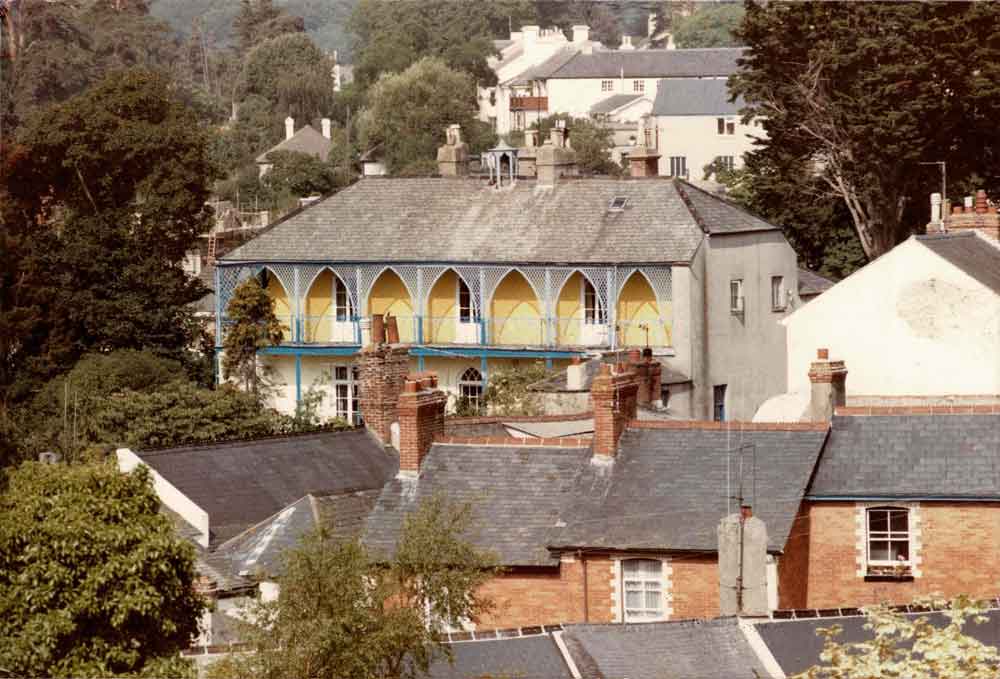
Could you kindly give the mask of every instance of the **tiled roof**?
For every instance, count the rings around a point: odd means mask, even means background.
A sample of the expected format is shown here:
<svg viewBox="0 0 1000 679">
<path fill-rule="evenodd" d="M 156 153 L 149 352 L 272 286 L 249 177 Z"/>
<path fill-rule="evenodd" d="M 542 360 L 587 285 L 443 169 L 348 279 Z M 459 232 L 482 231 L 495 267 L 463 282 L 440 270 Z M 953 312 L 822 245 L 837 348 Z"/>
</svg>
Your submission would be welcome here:
<svg viewBox="0 0 1000 679">
<path fill-rule="evenodd" d="M 735 617 L 707 621 L 687 621 L 635 624 L 567 625 L 563 639 L 583 679 L 674 679 L 737 679 L 770 676 L 749 644 Z"/>
<path fill-rule="evenodd" d="M 836 639 L 839 643 L 854 643 L 871 641 L 874 636 L 872 632 L 863 628 L 868 619 L 859 615 L 840 617 L 759 622 L 755 624 L 757 631 L 786 676 L 797 675 L 815 665 L 823 665 L 819 657 L 823 650 L 824 638 L 815 631 L 838 625 L 843 629 Z M 963 633 L 989 646 L 1000 646 L 1000 610 L 993 609 L 984 612 L 987 620 L 980 624 L 970 620 L 962 629 Z M 930 623 L 936 627 L 945 627 L 949 621 L 942 613 L 921 614 L 906 614 L 912 620 L 923 615 L 927 616 Z"/>
<path fill-rule="evenodd" d="M 777 226 L 770 223 L 721 197 L 710 193 L 686 181 L 678 180 L 678 187 L 702 226 L 711 234 L 721 234 L 760 231 L 768 231 L 779 230 Z"/>
<path fill-rule="evenodd" d="M 598 102 L 591 107 L 590 114 L 605 114 L 610 113 L 620 108 L 641 98 L 644 95 L 636 94 L 616 94 L 608 97 Z"/>
<path fill-rule="evenodd" d="M 657 93 L 653 105 L 652 114 L 658 116 L 721 115 L 736 115 L 745 104 L 741 97 L 734 102 L 729 102 L 730 96 L 726 79 L 709 78 L 707 79 L 666 79 L 658 82 Z"/>
<path fill-rule="evenodd" d="M 328 432 L 177 448 L 152 452 L 138 452 L 139 457 L 209 515 L 212 544 L 219 544 L 270 517 L 307 494 L 326 495 L 348 491 L 380 488 L 396 472 L 399 458 L 387 452 L 366 430 Z"/>
<path fill-rule="evenodd" d="M 588 492 L 595 482 L 595 468 L 590 464 L 591 452 L 588 448 L 495 447 L 485 445 L 447 445 L 435 444 L 422 464 L 419 479 L 394 479 L 387 483 L 366 525 L 365 541 L 375 552 L 388 556 L 394 549 L 404 517 L 426 499 L 441 493 L 454 502 L 469 501 L 474 511 L 468 540 L 481 548 L 494 551 L 503 566 L 553 566 L 559 562 L 546 549 L 551 531 L 568 518 L 565 513 L 573 498 Z"/>
<path fill-rule="evenodd" d="M 451 643 L 449 647 L 453 655 L 453 663 L 441 657 L 433 663 L 428 674 L 429 679 L 484 679 L 488 677 L 526 679 L 571 679 L 572 675 L 552 637 L 548 634 L 524 637 L 490 640 L 482 640 Z"/>
<path fill-rule="evenodd" d="M 836 282 L 822 276 L 807 269 L 799 268 L 798 273 L 798 292 L 800 296 L 807 297 L 812 297 L 822 293 L 836 285 Z"/>
<path fill-rule="evenodd" d="M 726 77 L 735 73 L 738 68 L 737 60 L 744 54 L 744 48 L 701 48 L 697 49 L 682 49 L 593 51 L 590 55 L 577 52 L 569 60 L 555 68 L 539 74 L 539 78 L 615 78 Z"/>
<path fill-rule="evenodd" d="M 994 292 L 1000 295 L 1000 247 L 969 231 L 956 233 L 916 236 L 916 240 L 936 254 L 943 258 Z"/>
<path fill-rule="evenodd" d="M 798 506 L 827 433 L 822 430 L 790 427 L 786 430 L 701 429 L 698 424 L 687 428 L 653 428 L 661 422 L 627 430 L 620 440 L 619 451 L 604 485 L 595 486 L 589 496 L 579 496 L 579 505 L 569 512 L 568 526 L 553 538 L 552 546 L 622 549 L 717 551 L 717 523 L 736 506 L 726 495 L 735 495 L 739 484 L 739 447 L 743 447 L 743 493 L 767 527 L 770 551 L 782 551 Z"/>
<path fill-rule="evenodd" d="M 956 497 L 1000 499 L 1000 414 L 947 414 L 929 415 L 834 416 L 831 433 L 808 493 L 812 497 Z"/>
<path fill-rule="evenodd" d="M 291 151 L 309 154 L 317 157 L 326 162 L 332 146 L 332 141 L 324 136 L 309 124 L 295 132 L 291 138 L 286 138 L 276 145 L 259 155 L 256 159 L 256 163 L 268 163 L 268 154 L 278 151 Z"/>
<path fill-rule="evenodd" d="M 532 180 L 520 180 L 511 188 L 497 191 L 475 178 L 367 178 L 294 214 L 223 257 L 222 261 L 399 261 L 553 263 L 603 263 L 690 262 L 704 235 L 678 190 L 679 184 L 667 179 L 622 180 L 605 178 L 566 179 L 553 186 L 540 186 Z M 706 194 L 696 199 L 710 227 L 730 230 L 747 229 L 748 215 Z M 628 198 L 625 210 L 610 212 L 607 207 L 616 196 Z M 721 222 L 731 216 L 736 221 L 729 227 Z"/>
</svg>

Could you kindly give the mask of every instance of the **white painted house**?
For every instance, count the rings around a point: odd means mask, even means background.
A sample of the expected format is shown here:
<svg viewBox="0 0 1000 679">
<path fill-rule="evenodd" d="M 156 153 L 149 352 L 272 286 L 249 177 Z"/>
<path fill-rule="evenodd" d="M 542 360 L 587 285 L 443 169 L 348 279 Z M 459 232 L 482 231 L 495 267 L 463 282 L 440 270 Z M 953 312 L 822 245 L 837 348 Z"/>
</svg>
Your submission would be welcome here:
<svg viewBox="0 0 1000 679">
<path fill-rule="evenodd" d="M 830 356 L 846 362 L 848 390 L 852 396 L 875 395 L 893 396 L 1000 395 L 1000 243 L 985 235 L 991 227 L 956 230 L 946 221 L 947 231 L 912 237 L 836 285 L 785 319 L 788 347 L 788 392 L 808 393 L 808 369 L 818 347 L 828 347 Z M 987 213 L 983 197 L 982 213 L 974 213 L 981 223 L 997 223 L 996 212 Z"/>
<path fill-rule="evenodd" d="M 758 119 L 746 125 L 741 122 L 740 110 L 744 105 L 742 98 L 730 102 L 727 78 L 673 78 L 659 81 L 651 113 L 642 120 L 639 131 L 643 138 L 640 142 L 651 148 L 655 148 L 660 155 L 659 172 L 660 176 L 676 176 L 698 181 L 705 179 L 704 168 L 718 158 L 733 169 L 743 167 L 743 155 L 751 150 L 756 139 L 763 138 L 766 134 Z"/>
</svg>

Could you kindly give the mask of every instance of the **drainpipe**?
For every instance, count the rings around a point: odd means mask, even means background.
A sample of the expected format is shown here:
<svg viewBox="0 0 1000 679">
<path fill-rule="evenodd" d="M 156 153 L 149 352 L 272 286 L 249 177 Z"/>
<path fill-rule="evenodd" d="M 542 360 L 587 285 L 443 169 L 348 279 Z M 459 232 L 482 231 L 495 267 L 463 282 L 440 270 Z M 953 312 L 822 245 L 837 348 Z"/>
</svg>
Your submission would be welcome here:
<svg viewBox="0 0 1000 679">
<path fill-rule="evenodd" d="M 584 623 L 589 622 L 589 613 L 588 606 L 589 594 L 587 569 L 585 556 L 582 550 L 577 550 L 577 556 L 582 568 L 583 596 L 583 613 Z"/>
</svg>

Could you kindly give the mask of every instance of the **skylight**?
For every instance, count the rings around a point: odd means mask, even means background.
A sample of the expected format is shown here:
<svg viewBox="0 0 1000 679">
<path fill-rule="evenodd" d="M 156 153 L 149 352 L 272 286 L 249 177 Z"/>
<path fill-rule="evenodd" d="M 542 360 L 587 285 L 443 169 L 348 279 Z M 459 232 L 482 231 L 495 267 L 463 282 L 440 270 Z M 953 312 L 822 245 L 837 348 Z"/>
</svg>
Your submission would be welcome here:
<svg viewBox="0 0 1000 679">
<path fill-rule="evenodd" d="M 627 197 L 617 196 L 610 201 L 608 209 L 610 211 L 622 211 L 625 209 L 628 199 Z"/>
</svg>

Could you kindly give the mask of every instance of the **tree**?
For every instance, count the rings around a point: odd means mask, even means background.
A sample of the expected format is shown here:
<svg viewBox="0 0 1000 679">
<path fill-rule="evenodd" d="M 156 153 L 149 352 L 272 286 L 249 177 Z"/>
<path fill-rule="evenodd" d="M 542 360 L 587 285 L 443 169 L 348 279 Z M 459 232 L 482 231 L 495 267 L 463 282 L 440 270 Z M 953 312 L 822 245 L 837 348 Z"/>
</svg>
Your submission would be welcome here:
<svg viewBox="0 0 1000 679">
<path fill-rule="evenodd" d="M 989 3 L 748 3 L 739 36 L 751 51 L 732 80 L 732 91 L 748 100 L 745 116 L 762 117 L 767 137 L 751 155 L 787 183 L 786 201 L 816 200 L 793 192 L 802 169 L 818 179 L 826 201 L 843 201 L 867 257 L 873 260 L 927 223 L 926 196 L 941 187 L 937 169 L 920 164 L 929 161 L 947 161 L 949 177 L 982 176 L 985 189 L 998 188 L 997 131 L 991 123 L 1000 105 L 1000 40 L 1000 6 Z"/>
<path fill-rule="evenodd" d="M 225 379 L 236 377 L 244 388 L 256 398 L 260 397 L 260 378 L 257 363 L 257 350 L 281 343 L 284 329 L 275 314 L 273 302 L 265 290 L 255 278 L 251 278 L 237 287 L 227 307 L 226 314 L 231 323 L 227 328 L 223 344 L 224 355 L 222 365 Z"/>
<path fill-rule="evenodd" d="M 444 131 L 449 124 L 458 123 L 465 129 L 473 128 L 477 113 L 474 84 L 469 76 L 448 67 L 442 59 L 424 58 L 398 74 L 384 74 L 369 91 L 369 107 L 361 124 L 362 146 L 369 147 L 382 143 L 389 170 L 395 174 L 406 173 L 407 166 L 420 162 L 433 164 L 437 148 L 444 143 Z"/>
<path fill-rule="evenodd" d="M 326 115 L 331 105 L 334 83 L 332 73 L 333 62 L 305 34 L 297 33 L 277 36 L 258 43 L 245 57 L 243 80 L 244 95 L 257 95 L 268 101 L 281 119 L 289 115 L 300 120 L 309 120 Z"/>
<path fill-rule="evenodd" d="M 233 23 L 238 42 L 238 48 L 241 54 L 246 55 L 257 45 L 266 40 L 293 33 L 302 33 L 305 29 L 304 21 L 301 17 L 290 15 L 280 8 L 275 7 L 272 0 L 241 0 L 240 10 Z"/>
<path fill-rule="evenodd" d="M 246 635 L 254 652 L 219 662 L 208 671 L 213 678 L 259 679 L 297 676 L 363 679 L 401 679 L 425 675 L 434 657 L 451 654 L 441 632 L 475 619 L 490 609 L 492 603 L 479 593 L 481 586 L 497 573 L 495 557 L 468 544 L 463 538 L 471 527 L 472 507 L 466 504 L 452 505 L 438 497 L 429 499 L 405 519 L 399 542 L 392 556 L 370 554 L 359 539 L 337 541 L 321 531 L 311 534 L 287 553 L 283 573 L 278 577 L 279 595 L 276 601 L 255 603 L 247 611 Z"/>
<path fill-rule="evenodd" d="M 264 182 L 273 193 L 287 193 L 296 197 L 310 196 L 316 194 L 324 195 L 333 190 L 337 183 L 337 178 L 331 165 L 310 154 L 292 151 L 277 151 L 268 154 L 267 159 L 274 164 L 264 177 Z"/>
<path fill-rule="evenodd" d="M 538 393 L 531 390 L 530 386 L 544 379 L 548 375 L 543 364 L 537 362 L 527 368 L 498 369 L 491 372 L 484 396 L 485 406 L 490 414 L 507 416 L 516 415 L 541 415 L 542 409 Z"/>
<path fill-rule="evenodd" d="M 739 2 L 727 2 L 704 3 L 696 7 L 694 12 L 686 16 L 675 18 L 672 29 L 677 48 L 688 48 L 734 47 L 741 44 L 735 33 L 743 19 L 744 11 Z"/>
<path fill-rule="evenodd" d="M 867 642 L 841 643 L 836 640 L 843 629 L 839 624 L 816 632 L 825 638 L 822 663 L 798 675 L 799 679 L 874 679 L 884 677 L 937 677 L 941 679 L 994 679 L 1000 669 L 1000 654 L 995 647 L 985 645 L 963 632 L 967 622 L 983 623 L 988 620 L 982 613 L 986 605 L 963 596 L 950 601 L 928 598 L 915 603 L 926 610 L 937 610 L 942 620 L 933 620 L 927 614 L 913 619 L 884 604 L 865 608 L 865 629 L 871 631 L 874 638 Z"/>
<path fill-rule="evenodd" d="M 123 475 L 110 465 L 47 465 L 28 461 L 6 475 L 6 489 L 0 497 L 0 666 L 10 675 L 59 677 L 112 676 L 143 672 L 159 676 L 188 676 L 178 654 L 193 641 L 204 603 L 194 590 L 194 551 L 178 537 L 167 519 L 158 512 L 159 503 L 145 468 Z"/>
<path fill-rule="evenodd" d="M 598 122 L 585 118 L 574 118 L 568 114 L 558 113 L 532 123 L 531 128 L 538 130 L 540 143 L 548 138 L 557 121 L 564 121 L 570 132 L 570 143 L 576 154 L 577 167 L 584 173 L 614 175 L 621 174 L 622 168 L 610 160 L 610 152 L 613 147 L 612 131 Z M 521 144 L 524 136 L 520 133 L 510 134 L 512 143 Z"/>
<path fill-rule="evenodd" d="M 33 114 L 20 129 L 18 152 L 9 154 L 0 168 L 4 197 L 0 208 L 8 240 L 18 253 L 0 280 L 0 348 L 4 355 L 4 398 L 18 376 L 44 380 L 69 367 L 87 350 L 108 351 L 118 348 L 152 348 L 182 357 L 198 329 L 189 305 L 203 295 L 206 289 L 177 265 L 209 225 L 211 213 L 206 204 L 215 171 L 206 151 L 207 134 L 163 75 L 145 71 L 128 71 L 114 74 L 81 95 Z"/>
</svg>

